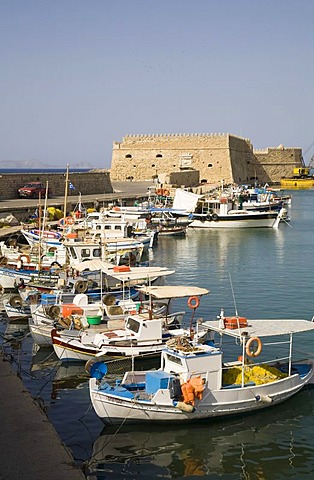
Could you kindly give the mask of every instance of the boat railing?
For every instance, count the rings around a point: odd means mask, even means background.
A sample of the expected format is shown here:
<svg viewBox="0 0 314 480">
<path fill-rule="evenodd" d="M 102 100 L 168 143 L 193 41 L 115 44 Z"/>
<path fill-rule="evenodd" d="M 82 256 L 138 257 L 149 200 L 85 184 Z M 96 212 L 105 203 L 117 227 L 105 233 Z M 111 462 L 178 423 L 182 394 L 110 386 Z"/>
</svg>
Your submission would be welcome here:
<svg viewBox="0 0 314 480">
<path fill-rule="evenodd" d="M 279 372 L 284 373 L 288 376 L 292 375 L 291 374 L 291 359 L 290 355 L 285 355 L 287 356 L 277 357 L 271 360 L 267 360 L 255 361 L 250 360 L 239 357 L 241 359 L 234 361 L 228 362 L 224 362 L 222 369 L 222 374 L 227 373 L 230 369 L 234 368 L 238 368 L 241 375 L 241 383 L 222 383 L 222 388 L 243 388 L 254 385 L 252 381 L 245 382 L 245 372 L 254 367 L 263 367 L 267 366 L 267 368 L 272 367 L 276 368 Z M 288 343 L 286 342 L 278 342 L 281 343 Z"/>
</svg>

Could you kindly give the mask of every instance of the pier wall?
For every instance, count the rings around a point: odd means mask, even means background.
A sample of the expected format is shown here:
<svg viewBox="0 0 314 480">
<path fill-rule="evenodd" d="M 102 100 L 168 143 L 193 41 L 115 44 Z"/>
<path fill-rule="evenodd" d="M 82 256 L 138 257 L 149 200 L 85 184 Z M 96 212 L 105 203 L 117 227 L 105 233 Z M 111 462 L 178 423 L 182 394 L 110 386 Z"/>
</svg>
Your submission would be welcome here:
<svg viewBox="0 0 314 480">
<path fill-rule="evenodd" d="M 0 199 L 11 199 L 18 198 L 17 190 L 28 182 L 39 181 L 45 184 L 48 180 L 48 186 L 51 193 L 51 197 L 64 195 L 65 189 L 66 173 L 41 173 L 16 173 L 0 174 Z M 69 188 L 68 193 L 69 196 L 77 196 L 79 192 L 83 195 L 87 195 L 92 194 L 99 195 L 113 192 L 109 171 L 96 172 L 92 171 L 90 172 L 74 172 L 69 174 L 69 182 L 75 187 L 75 191 Z"/>
<path fill-rule="evenodd" d="M 302 166 L 302 150 L 298 148 L 286 148 L 282 146 L 267 149 L 262 151 L 254 150 L 253 146 L 249 139 L 226 133 L 212 134 L 177 134 L 145 135 L 128 135 L 122 138 L 122 142 L 113 142 L 111 170 L 111 179 L 124 181 L 131 177 L 135 180 L 149 180 L 161 174 L 169 176 L 174 172 L 190 171 L 199 170 L 201 179 L 211 183 L 218 183 L 223 179 L 225 184 L 234 183 L 252 183 L 256 180 L 261 183 L 278 183 L 281 177 L 291 175 L 294 166 Z"/>
</svg>

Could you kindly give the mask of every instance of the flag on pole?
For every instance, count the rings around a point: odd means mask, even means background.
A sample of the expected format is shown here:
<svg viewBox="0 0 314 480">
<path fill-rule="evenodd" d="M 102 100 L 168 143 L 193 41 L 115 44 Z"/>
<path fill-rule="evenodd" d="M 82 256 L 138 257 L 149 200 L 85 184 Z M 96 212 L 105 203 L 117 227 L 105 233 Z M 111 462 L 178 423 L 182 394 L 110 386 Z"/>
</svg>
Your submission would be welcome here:
<svg viewBox="0 0 314 480">
<path fill-rule="evenodd" d="M 74 185 L 70 182 L 69 183 L 69 189 L 71 190 L 75 190 L 75 189 Z"/>
</svg>

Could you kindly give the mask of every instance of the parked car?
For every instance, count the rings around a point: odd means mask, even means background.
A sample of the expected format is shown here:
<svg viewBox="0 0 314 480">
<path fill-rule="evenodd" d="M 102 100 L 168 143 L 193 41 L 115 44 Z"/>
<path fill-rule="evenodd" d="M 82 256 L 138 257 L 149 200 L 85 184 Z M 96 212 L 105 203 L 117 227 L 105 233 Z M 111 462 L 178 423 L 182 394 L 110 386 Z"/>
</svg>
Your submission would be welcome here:
<svg viewBox="0 0 314 480">
<path fill-rule="evenodd" d="M 19 197 L 28 198 L 38 198 L 40 193 L 41 197 L 45 197 L 46 193 L 46 187 L 44 183 L 40 182 L 29 182 L 22 187 L 18 189 L 18 193 Z M 48 188 L 48 197 L 50 193 Z"/>
</svg>

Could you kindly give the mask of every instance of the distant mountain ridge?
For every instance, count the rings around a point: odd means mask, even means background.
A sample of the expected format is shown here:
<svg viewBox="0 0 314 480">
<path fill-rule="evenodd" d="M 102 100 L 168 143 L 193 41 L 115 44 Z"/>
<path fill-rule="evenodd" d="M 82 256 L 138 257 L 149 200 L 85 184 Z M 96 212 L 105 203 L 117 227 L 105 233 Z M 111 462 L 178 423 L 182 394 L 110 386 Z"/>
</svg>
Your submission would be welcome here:
<svg viewBox="0 0 314 480">
<path fill-rule="evenodd" d="M 52 164 L 54 165 L 49 164 L 36 160 L 28 159 L 30 160 L 18 161 L 11 161 L 1 160 L 1 169 L 23 169 L 21 170 L 30 169 L 32 170 L 37 169 L 50 169 L 48 170 L 55 169 L 66 169 L 67 163 L 61 164 Z M 70 170 L 79 168 L 80 169 L 94 169 L 102 167 L 97 167 L 89 162 L 77 162 L 74 164 L 69 166 Z"/>
</svg>

